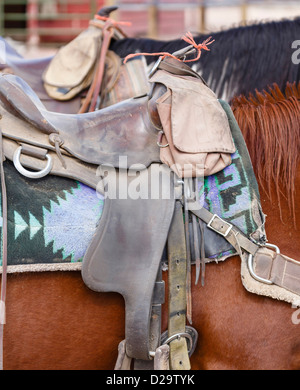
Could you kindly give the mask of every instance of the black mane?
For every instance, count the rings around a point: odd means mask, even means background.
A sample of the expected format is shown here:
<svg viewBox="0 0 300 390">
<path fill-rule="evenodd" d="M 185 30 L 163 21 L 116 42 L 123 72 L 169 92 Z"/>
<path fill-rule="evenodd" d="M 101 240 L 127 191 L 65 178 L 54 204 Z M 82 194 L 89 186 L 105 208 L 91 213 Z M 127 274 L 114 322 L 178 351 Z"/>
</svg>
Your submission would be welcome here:
<svg viewBox="0 0 300 390">
<path fill-rule="evenodd" d="M 234 95 L 247 94 L 256 90 L 262 90 L 276 82 L 283 89 L 287 82 L 298 82 L 300 74 L 299 65 L 293 64 L 291 57 L 294 50 L 291 46 L 293 41 L 300 39 L 300 16 L 295 19 L 260 23 L 246 26 L 241 26 L 218 32 L 194 36 L 195 42 L 200 43 L 211 35 L 215 42 L 209 46 L 210 52 L 203 51 L 200 59 L 195 63 L 187 63 L 201 74 L 218 96 L 224 98 L 229 101 Z M 138 38 L 129 38 L 112 42 L 111 49 L 123 58 L 129 54 L 137 52 L 157 52 L 166 51 L 171 53 L 185 46 L 185 42 L 181 39 L 166 41 Z M 158 58 L 146 57 L 148 64 Z"/>
</svg>

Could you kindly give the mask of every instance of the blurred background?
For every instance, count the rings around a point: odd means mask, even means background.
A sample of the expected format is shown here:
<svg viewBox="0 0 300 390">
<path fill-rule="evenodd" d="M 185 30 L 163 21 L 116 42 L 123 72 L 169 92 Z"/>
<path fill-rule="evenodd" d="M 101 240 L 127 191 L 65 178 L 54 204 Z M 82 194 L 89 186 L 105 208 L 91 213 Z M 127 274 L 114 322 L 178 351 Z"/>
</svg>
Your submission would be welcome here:
<svg viewBox="0 0 300 390">
<path fill-rule="evenodd" d="M 179 38 L 188 30 L 194 33 L 218 31 L 242 24 L 249 24 L 259 21 L 279 20 L 283 18 L 293 18 L 300 15 L 300 1 L 285 0 L 167 0 L 0 0 L 0 36 L 11 38 L 16 45 L 20 42 L 20 48 L 25 47 L 28 56 L 37 54 L 35 49 L 39 47 L 39 53 L 54 50 L 72 39 L 88 26 L 88 22 L 101 7 L 115 5 L 120 8 L 111 15 L 116 20 L 132 22 L 132 26 L 122 28 L 131 37 L 148 37 L 165 40 Z"/>
</svg>

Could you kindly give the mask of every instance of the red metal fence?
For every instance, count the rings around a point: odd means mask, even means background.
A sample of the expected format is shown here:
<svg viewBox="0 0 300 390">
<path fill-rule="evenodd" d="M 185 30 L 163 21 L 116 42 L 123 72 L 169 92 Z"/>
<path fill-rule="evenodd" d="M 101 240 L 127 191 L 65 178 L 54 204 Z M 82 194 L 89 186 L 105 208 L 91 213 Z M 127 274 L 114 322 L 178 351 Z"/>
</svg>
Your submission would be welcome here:
<svg viewBox="0 0 300 390">
<path fill-rule="evenodd" d="M 211 9 L 225 25 L 226 21 L 231 14 L 231 9 L 235 8 L 238 16 L 233 22 L 238 23 L 247 20 L 248 9 L 254 5 L 258 6 L 269 5 L 269 11 L 273 11 L 278 4 L 287 7 L 297 3 L 300 8 L 299 0 L 0 0 L 0 35 L 5 36 L 35 44 L 41 43 L 56 44 L 61 44 L 69 41 L 84 29 L 97 10 L 104 5 L 119 5 L 119 10 L 112 15 L 115 19 L 133 22 L 131 27 L 123 27 L 129 36 L 135 37 L 139 36 L 166 39 L 174 37 L 179 37 L 188 30 L 195 32 L 205 32 L 207 26 L 211 27 L 210 21 Z M 226 17 L 218 11 L 221 7 L 227 7 Z"/>
<path fill-rule="evenodd" d="M 68 41 L 81 32 L 88 24 L 88 22 L 99 8 L 103 6 L 105 0 L 7 0 L 0 0 L 0 35 L 5 36 L 9 36 L 17 40 L 28 41 L 32 43 L 39 43 L 54 42 L 58 43 Z"/>
</svg>

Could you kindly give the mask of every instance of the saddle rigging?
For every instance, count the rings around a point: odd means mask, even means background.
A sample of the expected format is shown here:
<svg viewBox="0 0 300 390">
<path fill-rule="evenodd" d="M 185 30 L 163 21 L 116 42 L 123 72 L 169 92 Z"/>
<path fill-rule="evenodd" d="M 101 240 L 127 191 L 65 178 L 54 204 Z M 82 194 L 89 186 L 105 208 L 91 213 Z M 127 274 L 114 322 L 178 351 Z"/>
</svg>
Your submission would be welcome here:
<svg viewBox="0 0 300 390">
<path fill-rule="evenodd" d="M 225 102 L 219 102 L 197 74 L 184 64 L 172 58 L 166 58 L 157 65 L 150 80 L 154 87 L 149 95 L 131 99 L 96 112 L 70 115 L 49 112 L 28 85 L 17 76 L 3 74 L 0 78 L 0 122 L 4 156 L 14 162 L 16 169 L 22 174 L 34 178 L 52 174 L 76 179 L 101 192 L 105 197 L 103 215 L 83 259 L 82 276 L 87 286 L 96 291 L 116 291 L 124 296 L 126 308 L 125 340 L 120 346 L 120 355 L 116 365 L 118 369 L 130 368 L 130 359 L 135 359 L 135 368 L 154 363 L 155 368 L 167 368 L 166 357 L 170 354 L 170 369 L 190 369 L 189 356 L 195 347 L 197 332 L 191 327 L 186 326 L 186 317 L 191 321 L 190 269 L 192 250 L 196 260 L 197 278 L 204 282 L 206 256 L 203 244 L 203 229 L 207 228 L 215 233 L 214 239 L 224 241 L 248 263 L 252 277 L 267 280 L 278 287 L 291 291 L 291 300 L 300 295 L 300 288 L 289 275 L 299 273 L 299 263 L 266 248 L 264 231 L 255 232 L 257 238 L 247 236 L 232 224 L 200 206 L 198 196 L 202 177 L 222 170 L 231 163 L 231 156 L 236 149 L 232 136 L 233 127 L 237 132 L 237 125 L 230 109 Z M 169 315 L 168 334 L 161 337 L 160 313 L 164 297 L 164 284 L 161 278 L 161 263 L 167 258 L 169 272 Z M 271 278 L 258 276 L 266 273 L 266 267 L 270 268 Z"/>
</svg>

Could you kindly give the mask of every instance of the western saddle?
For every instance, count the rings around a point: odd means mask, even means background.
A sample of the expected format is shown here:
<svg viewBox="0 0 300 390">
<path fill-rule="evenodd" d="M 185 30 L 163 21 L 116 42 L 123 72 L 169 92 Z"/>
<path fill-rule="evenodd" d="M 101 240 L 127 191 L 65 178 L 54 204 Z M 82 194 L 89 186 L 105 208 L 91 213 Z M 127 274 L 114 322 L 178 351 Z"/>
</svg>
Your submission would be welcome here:
<svg viewBox="0 0 300 390">
<path fill-rule="evenodd" d="M 199 76 L 183 63 L 173 58 L 165 58 L 157 63 L 151 75 L 152 90 L 149 94 L 125 101 L 99 111 L 82 114 L 58 114 L 47 110 L 35 93 L 23 79 L 13 75 L 3 73 L 0 77 L 0 101 L 2 157 L 13 161 L 16 168 L 21 174 L 34 179 L 50 174 L 72 178 L 91 186 L 105 195 L 104 211 L 95 234 L 84 257 L 82 267 L 82 277 L 87 286 L 96 291 L 114 291 L 123 295 L 126 307 L 125 340 L 120 343 L 116 369 L 128 369 L 133 358 L 135 368 L 144 368 L 149 365 L 157 369 L 190 369 L 189 357 L 196 346 L 197 331 L 186 324 L 186 312 L 190 297 L 190 269 L 188 217 L 190 212 L 219 235 L 227 240 L 241 257 L 250 254 L 253 277 L 259 277 L 252 267 L 259 262 L 279 261 L 287 267 L 295 267 L 294 261 L 274 252 L 251 240 L 234 226 L 200 206 L 197 197 L 199 181 L 203 175 L 209 175 L 229 165 L 235 148 L 230 131 L 229 121 L 234 119 L 229 110 L 225 112 L 222 105 Z M 161 335 L 161 307 L 165 295 L 162 277 L 162 261 L 167 258 L 169 273 L 169 315 L 168 332 Z M 199 260 L 196 264 L 198 277 L 203 281 L 204 263 Z M 189 47 L 173 54 L 179 58 L 191 51 Z M 285 288 L 292 289 L 289 281 L 284 281 Z M 5 190 L 2 186 L 3 199 L 5 208 Z M 299 285 L 296 292 L 300 294 Z"/>
</svg>

